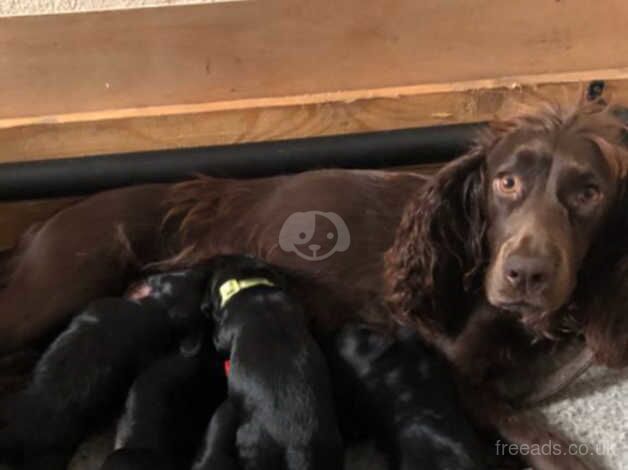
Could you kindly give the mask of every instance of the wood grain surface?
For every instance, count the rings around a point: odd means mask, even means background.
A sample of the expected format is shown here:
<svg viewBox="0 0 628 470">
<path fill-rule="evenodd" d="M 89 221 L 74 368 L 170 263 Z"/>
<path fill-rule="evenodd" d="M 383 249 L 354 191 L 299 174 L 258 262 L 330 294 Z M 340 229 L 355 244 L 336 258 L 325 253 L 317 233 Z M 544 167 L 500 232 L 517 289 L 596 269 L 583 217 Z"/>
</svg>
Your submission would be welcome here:
<svg viewBox="0 0 628 470">
<path fill-rule="evenodd" d="M 548 84 L 571 84 L 598 78 L 623 83 L 628 77 L 628 1 L 605 0 L 602 7 L 587 0 L 551 1 L 441 0 L 391 0 L 384 2 L 348 0 L 297 2 L 290 0 L 267 0 L 159 9 L 0 19 L 0 161 L 11 161 L 309 136 L 485 119 L 486 96 L 516 94 L 521 87 L 542 87 Z"/>
</svg>

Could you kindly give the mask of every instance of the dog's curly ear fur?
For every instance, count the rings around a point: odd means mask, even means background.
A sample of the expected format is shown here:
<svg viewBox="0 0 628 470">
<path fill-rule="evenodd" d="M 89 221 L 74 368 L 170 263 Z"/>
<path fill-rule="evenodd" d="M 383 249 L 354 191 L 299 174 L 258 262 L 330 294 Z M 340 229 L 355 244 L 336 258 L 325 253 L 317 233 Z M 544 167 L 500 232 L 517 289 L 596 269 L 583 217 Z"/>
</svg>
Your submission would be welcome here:
<svg viewBox="0 0 628 470">
<path fill-rule="evenodd" d="M 624 177 L 623 186 L 616 204 L 616 209 L 606 225 L 606 229 L 599 238 L 604 249 L 602 255 L 596 255 L 597 265 L 588 270 L 592 278 L 585 281 L 586 289 L 583 289 L 583 295 L 588 301 L 583 306 L 580 313 L 587 345 L 594 353 L 595 362 L 608 367 L 617 368 L 628 367 L 628 241 L 626 237 L 628 230 L 628 178 Z"/>
<path fill-rule="evenodd" d="M 587 347 L 594 353 L 594 359 L 597 364 L 612 368 L 621 368 L 628 367 L 628 254 L 626 254 L 620 263 L 615 266 L 612 271 L 610 282 L 605 289 L 601 289 L 597 292 L 596 297 L 586 310 L 587 314 L 584 331 Z"/>
<path fill-rule="evenodd" d="M 429 332 L 454 335 L 464 326 L 469 310 L 470 291 L 479 288 L 478 279 L 485 261 L 485 245 L 486 218 L 483 212 L 485 193 L 484 171 L 485 156 L 496 139 L 482 139 L 470 152 L 442 168 L 423 189 L 407 205 L 397 232 L 395 242 L 386 254 L 385 263 L 386 296 L 394 316 L 400 322 L 416 321 L 420 327 Z"/>
<path fill-rule="evenodd" d="M 588 107 L 589 113 L 580 113 L 583 129 L 617 174 L 618 182 L 617 192 L 606 220 L 580 270 L 573 308 L 569 311 L 575 322 L 574 326 L 583 332 L 588 347 L 593 352 L 596 363 L 611 367 L 628 367 L 628 242 L 626 238 L 628 231 L 628 113 L 626 109 L 603 104 L 597 107 L 593 104 Z"/>
<path fill-rule="evenodd" d="M 576 311 L 577 323 L 583 330 L 587 345 L 594 354 L 596 363 L 615 368 L 628 367 L 628 240 L 625 236 L 628 232 L 628 111 L 624 108 L 617 108 L 608 105 L 597 114 L 603 125 L 598 124 L 592 140 L 617 173 L 619 183 L 617 193 L 606 221 L 581 270 L 576 299 Z"/>
</svg>

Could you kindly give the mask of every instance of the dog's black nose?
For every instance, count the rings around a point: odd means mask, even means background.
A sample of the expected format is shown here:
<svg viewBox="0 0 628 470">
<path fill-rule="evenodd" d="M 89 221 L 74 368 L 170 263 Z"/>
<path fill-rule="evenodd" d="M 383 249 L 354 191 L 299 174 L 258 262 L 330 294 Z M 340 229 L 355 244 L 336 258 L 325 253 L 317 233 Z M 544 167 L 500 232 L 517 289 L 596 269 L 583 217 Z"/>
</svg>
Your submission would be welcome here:
<svg viewBox="0 0 628 470">
<path fill-rule="evenodd" d="M 548 287 L 554 274 L 554 263 L 550 257 L 539 257 L 515 255 L 511 255 L 506 262 L 504 266 L 504 276 L 508 283 L 514 288 L 523 293 L 533 294 L 541 291 Z"/>
</svg>

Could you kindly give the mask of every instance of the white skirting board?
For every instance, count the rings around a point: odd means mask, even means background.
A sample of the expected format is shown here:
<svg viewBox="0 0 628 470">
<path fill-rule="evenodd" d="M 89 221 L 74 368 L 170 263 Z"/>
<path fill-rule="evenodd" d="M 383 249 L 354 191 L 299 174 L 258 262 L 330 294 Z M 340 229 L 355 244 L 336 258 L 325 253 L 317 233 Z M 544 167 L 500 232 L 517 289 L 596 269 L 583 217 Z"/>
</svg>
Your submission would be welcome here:
<svg viewBox="0 0 628 470">
<path fill-rule="evenodd" d="M 36 15 L 98 11 L 154 7 L 214 3 L 232 1 L 242 1 L 240 0 L 0 0 L 0 16 L 15 16 Z"/>
</svg>

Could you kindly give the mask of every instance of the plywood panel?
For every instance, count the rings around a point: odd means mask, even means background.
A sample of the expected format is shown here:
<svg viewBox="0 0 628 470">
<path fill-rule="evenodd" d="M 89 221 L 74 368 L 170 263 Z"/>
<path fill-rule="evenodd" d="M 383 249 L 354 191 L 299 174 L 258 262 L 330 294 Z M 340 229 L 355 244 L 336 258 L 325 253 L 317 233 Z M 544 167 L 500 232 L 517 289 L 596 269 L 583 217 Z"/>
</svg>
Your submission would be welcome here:
<svg viewBox="0 0 628 470">
<path fill-rule="evenodd" d="M 465 120 L 485 117 L 475 110 L 478 90 L 502 90 L 505 95 L 520 85 L 541 85 L 601 79 L 620 81 L 628 77 L 628 3 L 622 0 L 607 0 L 594 6 L 587 0 L 553 1 L 441 0 L 392 0 L 385 2 L 346 0 L 307 2 L 270 0 L 149 10 L 94 13 L 50 17 L 0 18 L 0 161 L 6 161 L 196 145 L 206 145 L 413 126 L 458 119 Z"/>
<path fill-rule="evenodd" d="M 222 111 L 181 113 L 153 116 L 138 116 L 57 123 L 34 123 L 0 129 L 0 162 L 21 161 L 148 150 L 240 143 L 404 128 L 453 123 L 482 121 L 509 114 L 516 102 L 538 102 L 538 96 L 546 96 L 565 103 L 574 102 L 582 92 L 583 87 L 577 82 L 528 86 L 505 87 L 413 95 L 394 98 L 368 98 L 347 102 L 334 102 L 314 104 L 297 104 L 275 107 Z M 607 81 L 608 95 L 621 102 L 628 102 L 628 80 Z"/>
<path fill-rule="evenodd" d="M 575 72 L 623 70 L 628 66 L 628 3 L 623 0 L 607 0 L 594 5 L 588 0 L 550 1 L 448 0 L 389 0 L 385 2 L 348 0 L 319 0 L 315 2 L 296 2 L 289 0 L 269 0 L 160 9 L 1 19 L 0 24 L 0 88 L 4 93 L 0 105 L 0 118 L 8 118 L 181 104 L 235 102 L 243 100 L 329 93 L 522 76 Z"/>
</svg>

